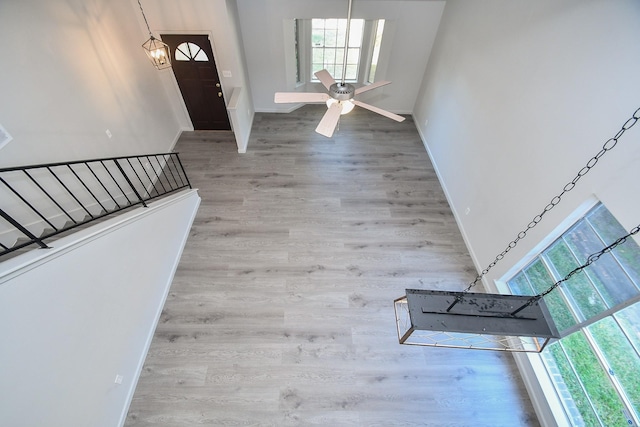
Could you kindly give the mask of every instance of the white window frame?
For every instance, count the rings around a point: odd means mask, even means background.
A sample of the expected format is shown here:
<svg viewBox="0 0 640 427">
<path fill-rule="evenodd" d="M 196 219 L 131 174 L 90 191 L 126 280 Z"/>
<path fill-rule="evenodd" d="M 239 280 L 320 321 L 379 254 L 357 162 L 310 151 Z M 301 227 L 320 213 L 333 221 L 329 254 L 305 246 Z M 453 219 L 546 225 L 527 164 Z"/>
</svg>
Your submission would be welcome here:
<svg viewBox="0 0 640 427">
<path fill-rule="evenodd" d="M 297 24 L 299 41 L 298 42 L 298 56 L 300 63 L 299 68 L 300 72 L 299 75 L 300 79 L 296 82 L 296 86 L 319 82 L 312 74 L 311 55 L 312 19 L 297 19 Z M 360 55 L 360 63 L 358 69 L 358 76 L 356 80 L 346 80 L 350 83 L 363 84 L 367 84 L 372 82 L 367 82 L 372 59 L 377 19 L 373 20 L 366 19 L 364 24 Z M 385 57 L 381 46 L 378 64 L 377 76 L 378 80 L 383 73 L 385 68 L 380 66 Z M 382 46 L 385 45 L 384 41 L 389 29 L 389 21 L 385 19 L 385 23 Z M 340 80 L 342 76 L 333 76 L 336 80 Z M 296 55 L 294 51 L 293 60 L 295 64 Z M 295 29 L 295 23 L 291 26 Z M 294 65 L 294 70 L 298 65 Z M 295 39 L 294 41 L 294 50 L 295 48 Z"/>
<path fill-rule="evenodd" d="M 571 420 L 564 407 L 562 400 L 558 393 L 548 370 L 540 354 L 533 353 L 514 353 L 513 355 L 542 426 L 571 426 Z M 510 294 L 511 292 L 507 282 L 527 266 L 555 241 L 572 227 L 593 208 L 601 201 L 594 196 L 585 202 L 570 215 L 524 257 L 503 275 L 492 283 L 487 283 L 488 291 L 505 294 Z M 579 324 L 585 327 L 611 314 L 611 310 L 607 310 L 594 318 Z M 637 298 L 626 302 L 623 307 L 616 307 L 621 310 L 636 302 Z M 573 327 L 571 332 L 577 329 Z"/>
</svg>

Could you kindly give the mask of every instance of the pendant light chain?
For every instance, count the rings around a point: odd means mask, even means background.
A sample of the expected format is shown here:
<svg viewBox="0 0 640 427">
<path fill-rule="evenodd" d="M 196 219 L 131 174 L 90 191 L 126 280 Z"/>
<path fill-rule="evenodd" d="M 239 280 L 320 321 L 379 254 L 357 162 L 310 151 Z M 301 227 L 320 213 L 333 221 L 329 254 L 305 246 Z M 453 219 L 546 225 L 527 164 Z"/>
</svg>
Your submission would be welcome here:
<svg viewBox="0 0 640 427">
<path fill-rule="evenodd" d="M 150 36 L 153 40 L 153 36 L 151 31 L 146 17 L 143 10 L 140 0 L 138 0 L 138 3 L 144 20 L 148 30 Z"/>
<path fill-rule="evenodd" d="M 623 125 L 619 131 L 611 138 L 606 141 L 599 152 L 594 156 L 588 160 L 586 164 L 571 181 L 566 184 L 558 195 L 552 198 L 550 202 L 546 205 L 542 212 L 534 217 L 524 230 L 518 233 L 517 237 L 509 243 L 505 249 L 471 282 L 463 292 L 467 292 L 472 288 L 511 250 L 516 247 L 517 243 L 527 235 L 528 231 L 535 227 L 542 219 L 544 215 L 560 203 L 562 197 L 574 188 L 577 182 L 593 168 L 604 154 L 611 150 L 617 145 L 618 141 L 624 134 L 628 130 L 635 125 L 640 118 L 640 108 L 638 108 L 628 120 Z M 638 232 L 636 227 L 634 234 Z"/>
</svg>

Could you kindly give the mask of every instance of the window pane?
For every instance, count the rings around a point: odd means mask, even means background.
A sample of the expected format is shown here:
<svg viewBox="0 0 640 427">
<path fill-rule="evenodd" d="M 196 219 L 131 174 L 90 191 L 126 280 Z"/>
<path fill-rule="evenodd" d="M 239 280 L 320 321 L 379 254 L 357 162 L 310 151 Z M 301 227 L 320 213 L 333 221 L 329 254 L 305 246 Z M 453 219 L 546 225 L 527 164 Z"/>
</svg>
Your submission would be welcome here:
<svg viewBox="0 0 640 427">
<path fill-rule="evenodd" d="M 604 241 L 607 246 L 619 238 L 627 233 L 627 232 L 605 207 L 601 205 L 590 214 L 587 218 L 596 231 Z M 633 239 L 629 239 L 628 241 L 614 249 L 613 253 L 636 284 L 637 287 L 640 283 L 640 249 L 637 244 Z"/>
<path fill-rule="evenodd" d="M 556 289 L 544 298 L 558 331 L 561 332 L 577 323 L 569 308 L 563 298 L 560 289 Z M 542 293 L 556 282 L 552 279 L 541 260 L 537 260 L 525 270 L 525 274 L 532 286 L 536 294 Z"/>
<path fill-rule="evenodd" d="M 193 43 L 189 42 L 188 44 L 190 52 L 191 52 L 191 58 L 195 58 L 198 52 L 201 50 L 199 46 Z"/>
<path fill-rule="evenodd" d="M 612 317 L 606 317 L 588 328 L 609 365 L 606 367 L 610 375 L 618 381 L 631 404 L 637 416 L 640 416 L 640 359 L 631 344 L 618 325 Z"/>
<path fill-rule="evenodd" d="M 325 28 L 330 29 L 337 29 L 338 27 L 338 19 L 326 19 L 325 22 Z"/>
<path fill-rule="evenodd" d="M 523 273 L 519 273 L 515 278 L 508 282 L 508 285 L 511 290 L 513 294 L 520 295 L 535 295 L 531 288 L 527 279 Z"/>
<path fill-rule="evenodd" d="M 612 243 L 626 233 L 624 229 L 620 224 L 602 204 L 597 207 L 591 213 L 587 215 L 587 219 L 589 222 L 603 239 L 607 245 Z"/>
<path fill-rule="evenodd" d="M 346 28 L 342 28 L 344 29 L 339 29 L 337 35 L 337 39 L 336 46 L 339 47 L 344 47 L 346 43 Z"/>
<path fill-rule="evenodd" d="M 296 83 L 302 83 L 301 60 L 301 39 L 300 28 L 301 24 L 299 19 L 294 19 L 294 34 L 295 52 L 296 74 Z"/>
<path fill-rule="evenodd" d="M 336 49 L 325 49 L 324 52 L 324 63 L 329 64 L 334 64 L 336 61 Z"/>
<path fill-rule="evenodd" d="M 633 305 L 622 310 L 614 315 L 614 316 L 621 326 L 626 335 L 635 348 L 636 352 L 640 354 L 640 302 Z"/>
<path fill-rule="evenodd" d="M 203 50 L 201 50 L 195 55 L 194 60 L 197 61 L 204 61 L 204 62 L 208 61 L 208 57 L 207 56 Z"/>
<path fill-rule="evenodd" d="M 357 20 L 352 20 L 350 26 L 349 47 L 361 47 L 362 43 L 362 39 L 364 23 L 364 20 L 359 19 Z"/>
<path fill-rule="evenodd" d="M 324 42 L 324 46 L 327 47 L 336 47 L 337 45 L 337 30 L 328 29 L 325 31 Z"/>
<path fill-rule="evenodd" d="M 347 68 L 347 70 L 345 78 L 348 80 L 356 80 L 357 78 L 357 69 L 358 69 L 357 65 L 348 65 Z"/>
<path fill-rule="evenodd" d="M 638 290 L 630 280 L 616 261 L 611 254 L 603 254 L 600 259 L 585 270 L 602 296 L 609 308 L 622 303 L 638 294 Z M 565 240 L 576 256 L 581 264 L 585 262 L 588 256 L 603 249 L 605 245 L 590 226 L 588 222 L 582 222 L 565 234 Z"/>
<path fill-rule="evenodd" d="M 347 64 L 350 65 L 355 65 L 357 70 L 357 64 L 359 63 L 359 59 L 360 49 L 350 48 L 348 49 L 348 53 Z"/>
<path fill-rule="evenodd" d="M 570 279 L 560 285 L 565 292 L 565 294 L 582 321 L 590 318 L 607 309 L 606 306 L 596 291 L 593 285 L 585 273 L 581 272 L 573 275 Z M 559 280 L 578 267 L 580 266 L 563 240 L 559 238 L 544 254 L 545 258 L 556 274 L 555 280 Z"/>
<path fill-rule="evenodd" d="M 324 52 L 325 50 L 321 48 L 315 48 L 313 49 L 312 50 L 312 58 L 313 56 L 312 62 L 315 63 L 322 64 L 324 61 Z"/>
<path fill-rule="evenodd" d="M 382 19 L 377 21 L 376 28 L 376 32 L 373 47 L 373 52 L 370 67 L 369 75 L 367 80 L 371 83 L 375 81 L 375 76 L 379 57 L 380 49 L 384 27 L 384 22 L 386 22 Z"/>
<path fill-rule="evenodd" d="M 317 80 L 314 74 L 315 73 L 322 70 L 324 67 L 324 65 L 322 63 L 318 64 L 314 63 L 313 65 L 312 63 L 312 78 Z"/>
<path fill-rule="evenodd" d="M 577 376 L 560 343 L 554 343 L 548 347 L 548 351 L 543 353 L 545 364 L 556 386 L 558 393 L 573 424 L 585 426 L 598 426 L 600 425 L 581 383 Z"/>
<path fill-rule="evenodd" d="M 322 29 L 313 29 L 312 34 L 312 47 L 320 47 L 324 46 L 324 30 Z"/>
<path fill-rule="evenodd" d="M 334 75 L 336 80 L 340 80 L 342 76 L 343 68 L 342 63 L 338 64 L 336 64 L 334 68 L 335 70 L 335 72 L 331 75 Z"/>
<path fill-rule="evenodd" d="M 577 374 L 589 397 L 594 408 L 605 426 L 622 426 L 627 425 L 627 418 L 624 414 L 625 408 L 617 393 L 612 385 L 590 346 L 586 338 L 582 332 L 577 332 L 563 339 L 564 348 Z"/>
<path fill-rule="evenodd" d="M 175 51 L 175 59 L 179 61 L 189 61 L 189 57 L 183 52 L 178 47 Z"/>
</svg>

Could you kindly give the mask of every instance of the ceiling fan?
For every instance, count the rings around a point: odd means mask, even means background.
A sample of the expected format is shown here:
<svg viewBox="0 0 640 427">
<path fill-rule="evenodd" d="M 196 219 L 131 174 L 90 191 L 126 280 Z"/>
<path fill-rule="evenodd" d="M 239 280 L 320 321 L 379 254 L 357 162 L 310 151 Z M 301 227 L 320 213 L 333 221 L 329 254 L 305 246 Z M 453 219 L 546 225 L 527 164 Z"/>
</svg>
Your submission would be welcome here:
<svg viewBox="0 0 640 427">
<path fill-rule="evenodd" d="M 350 28 L 352 0 L 349 0 L 345 42 L 344 57 L 341 82 L 337 82 L 326 69 L 313 73 L 330 93 L 306 92 L 276 92 L 274 99 L 274 103 L 326 103 L 327 109 L 315 131 L 327 137 L 332 136 L 341 116 L 351 111 L 356 105 L 400 122 L 406 119 L 401 116 L 357 100 L 354 97 L 364 92 L 392 83 L 388 81 L 380 81 L 356 89 L 353 85 L 345 82 L 347 57 Z"/>
</svg>

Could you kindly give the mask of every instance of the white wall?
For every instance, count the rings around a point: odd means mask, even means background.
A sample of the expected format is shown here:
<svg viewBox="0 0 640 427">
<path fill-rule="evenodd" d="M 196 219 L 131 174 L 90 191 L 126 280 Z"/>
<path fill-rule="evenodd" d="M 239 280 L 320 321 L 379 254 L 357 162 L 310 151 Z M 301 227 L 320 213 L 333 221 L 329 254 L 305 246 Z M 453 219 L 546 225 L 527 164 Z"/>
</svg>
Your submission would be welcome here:
<svg viewBox="0 0 640 427">
<path fill-rule="evenodd" d="M 640 36 L 640 2 L 633 0 L 537 0 L 448 0 L 414 111 L 414 117 L 435 165 L 477 267 L 485 268 L 544 207 L 640 106 L 640 86 L 636 83 L 640 70 L 640 51 L 636 43 Z M 640 176 L 640 125 L 636 125 L 621 139 L 618 147 L 601 159 L 598 164 L 527 237 L 489 273 L 487 282 L 500 277 L 568 216 L 594 195 L 602 200 L 628 230 L 640 222 L 640 199 L 636 196 Z"/>
<path fill-rule="evenodd" d="M 53 243 L 54 249 L 32 251 L 0 264 L 0 335 L 3 341 L 0 358 L 0 425 L 16 427 L 46 426 L 53 427 L 81 426 L 110 427 L 122 425 L 142 366 L 200 199 L 194 190 L 175 197 L 154 202 L 147 208 L 140 208 Z M 116 375 L 122 375 L 122 384 L 115 384 Z"/>
<path fill-rule="evenodd" d="M 14 138 L 0 152 L 0 167 L 77 159 L 167 151 L 172 147 L 181 131 L 160 79 L 161 74 L 172 71 L 157 71 L 149 62 L 140 46 L 149 36 L 139 27 L 137 3 L 130 0 L 25 0 L 0 2 L 0 49 L 3 53 L 0 87 L 0 122 Z M 111 140 L 105 133 L 106 128 L 112 132 Z"/>
<path fill-rule="evenodd" d="M 383 43 L 390 43 L 390 56 L 385 75 L 377 76 L 377 80 L 391 80 L 393 84 L 375 91 L 367 101 L 386 109 L 399 113 L 412 113 L 416 96 L 436 33 L 444 5 L 444 1 L 426 1 L 383 0 L 379 1 L 353 1 L 352 18 L 375 19 L 388 19 L 394 24 L 385 27 Z M 286 19 L 335 18 L 346 18 L 348 1 L 340 0 L 238 0 L 238 7 L 255 109 L 262 112 L 286 112 L 292 107 L 286 104 L 274 104 L 273 99 L 275 92 L 292 90 L 294 82 L 287 82 L 284 24 Z"/>
</svg>

